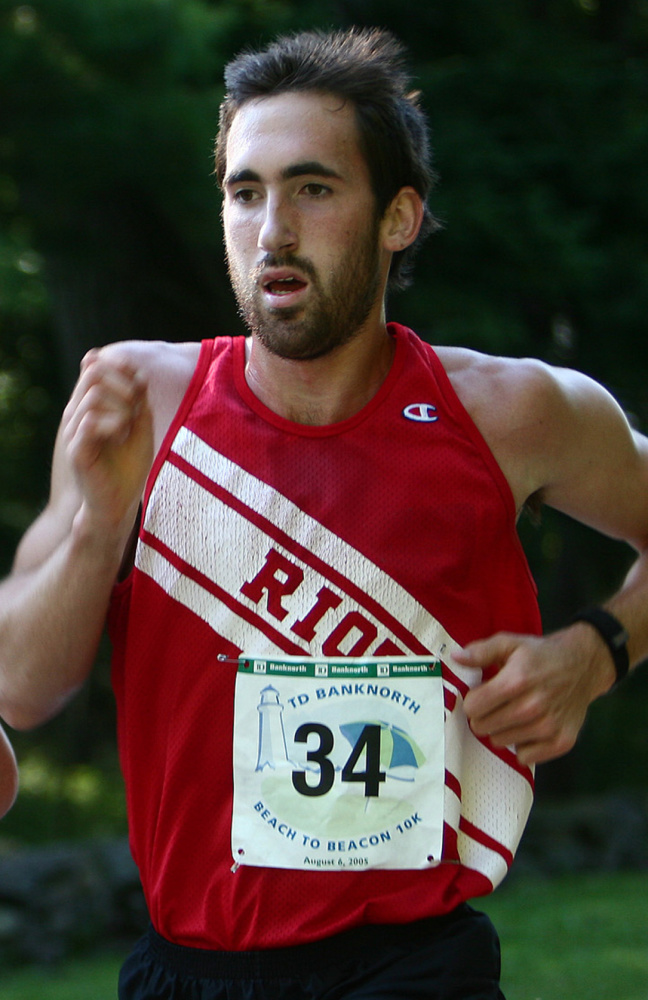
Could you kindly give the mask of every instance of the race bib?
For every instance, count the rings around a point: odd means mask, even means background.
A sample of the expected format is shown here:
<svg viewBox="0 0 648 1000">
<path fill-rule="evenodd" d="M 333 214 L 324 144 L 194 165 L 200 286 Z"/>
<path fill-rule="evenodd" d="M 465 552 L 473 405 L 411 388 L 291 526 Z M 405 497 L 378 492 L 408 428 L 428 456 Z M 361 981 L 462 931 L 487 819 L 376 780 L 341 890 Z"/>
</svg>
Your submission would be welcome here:
<svg viewBox="0 0 648 1000">
<path fill-rule="evenodd" d="M 393 657 L 389 660 L 335 658 L 322 661 L 287 657 L 280 659 L 239 659 L 236 685 L 234 735 L 234 797 L 232 827 L 232 849 L 235 865 L 314 870 L 417 869 L 437 864 L 441 858 L 443 828 L 444 772 L 443 692 L 440 661 L 430 658 Z"/>
</svg>

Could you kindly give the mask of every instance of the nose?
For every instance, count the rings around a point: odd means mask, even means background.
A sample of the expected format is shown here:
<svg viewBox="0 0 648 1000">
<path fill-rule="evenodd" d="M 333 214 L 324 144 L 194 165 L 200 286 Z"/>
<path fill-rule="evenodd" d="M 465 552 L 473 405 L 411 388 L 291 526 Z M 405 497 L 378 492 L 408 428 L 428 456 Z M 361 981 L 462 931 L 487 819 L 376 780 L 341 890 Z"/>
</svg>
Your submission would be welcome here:
<svg viewBox="0 0 648 1000">
<path fill-rule="evenodd" d="M 282 250 L 296 251 L 298 240 L 294 214 L 284 198 L 268 196 L 265 207 L 265 213 L 259 233 L 258 246 L 265 251 L 275 253 Z"/>
</svg>

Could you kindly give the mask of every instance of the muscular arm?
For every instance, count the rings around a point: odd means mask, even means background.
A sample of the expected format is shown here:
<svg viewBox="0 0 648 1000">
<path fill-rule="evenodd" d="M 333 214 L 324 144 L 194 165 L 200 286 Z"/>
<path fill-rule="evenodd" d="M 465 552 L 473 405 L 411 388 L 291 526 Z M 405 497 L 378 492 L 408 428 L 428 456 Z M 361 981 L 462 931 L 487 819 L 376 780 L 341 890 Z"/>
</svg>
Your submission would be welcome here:
<svg viewBox="0 0 648 1000">
<path fill-rule="evenodd" d="M 482 419 L 486 435 L 508 478 L 519 503 L 538 489 L 545 502 L 608 535 L 629 542 L 637 551 L 638 557 L 622 588 L 605 603 L 629 630 L 629 655 L 633 666 L 648 657 L 648 440 L 631 429 L 617 404 L 601 386 L 577 373 L 532 365 L 529 371 L 522 367 L 523 395 L 512 393 L 507 431 Z M 590 703 L 610 688 L 616 678 L 610 653 L 597 632 L 588 624 L 578 623 L 541 638 L 500 633 L 469 645 L 458 659 L 463 665 L 500 668 L 493 678 L 468 693 L 464 705 L 473 730 L 499 746 L 516 745 L 519 758 L 526 763 L 540 762 L 566 753 L 574 744 Z M 513 366 L 503 374 L 505 382 L 516 377 Z M 531 398 L 524 402 L 524 390 Z"/>
<path fill-rule="evenodd" d="M 152 458 L 152 422 L 144 383 L 124 353 L 113 351 L 92 352 L 84 359 L 80 377 L 62 419 L 55 448 L 50 497 L 46 508 L 21 541 L 11 574 L 0 586 L 0 714 L 15 728 L 30 728 L 54 714 L 84 681 L 94 660 L 112 588 L 135 517 Z"/>
</svg>

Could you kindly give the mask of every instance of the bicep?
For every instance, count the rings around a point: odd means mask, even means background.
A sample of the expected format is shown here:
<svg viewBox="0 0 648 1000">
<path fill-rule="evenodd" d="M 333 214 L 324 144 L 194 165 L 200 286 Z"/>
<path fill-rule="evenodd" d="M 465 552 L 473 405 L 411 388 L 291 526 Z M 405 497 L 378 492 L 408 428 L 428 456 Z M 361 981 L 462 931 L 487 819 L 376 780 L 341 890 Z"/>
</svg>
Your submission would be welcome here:
<svg viewBox="0 0 648 1000">
<path fill-rule="evenodd" d="M 632 428 L 618 403 L 601 385 L 578 373 L 562 372 L 558 375 L 560 396 L 555 404 L 556 412 L 552 434 L 555 444 L 551 456 L 548 478 L 542 492 L 546 503 L 611 537 L 622 539 L 640 549 L 648 545 L 648 439 Z"/>
</svg>

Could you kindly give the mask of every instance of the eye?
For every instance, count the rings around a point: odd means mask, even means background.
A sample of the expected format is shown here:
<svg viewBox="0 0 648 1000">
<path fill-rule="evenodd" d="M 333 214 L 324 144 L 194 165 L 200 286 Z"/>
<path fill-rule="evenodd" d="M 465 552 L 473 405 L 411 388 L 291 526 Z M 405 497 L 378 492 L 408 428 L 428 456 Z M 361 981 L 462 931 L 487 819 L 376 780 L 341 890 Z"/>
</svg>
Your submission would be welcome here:
<svg viewBox="0 0 648 1000">
<path fill-rule="evenodd" d="M 256 190 L 251 188 L 241 188 L 233 191 L 232 196 L 232 200 L 241 204 L 248 204 L 256 200 L 260 197 L 260 193 Z"/>
<path fill-rule="evenodd" d="M 320 198 L 325 196 L 331 192 L 331 188 L 328 186 L 318 182 L 308 182 L 302 189 L 303 193 L 312 198 Z"/>
</svg>

